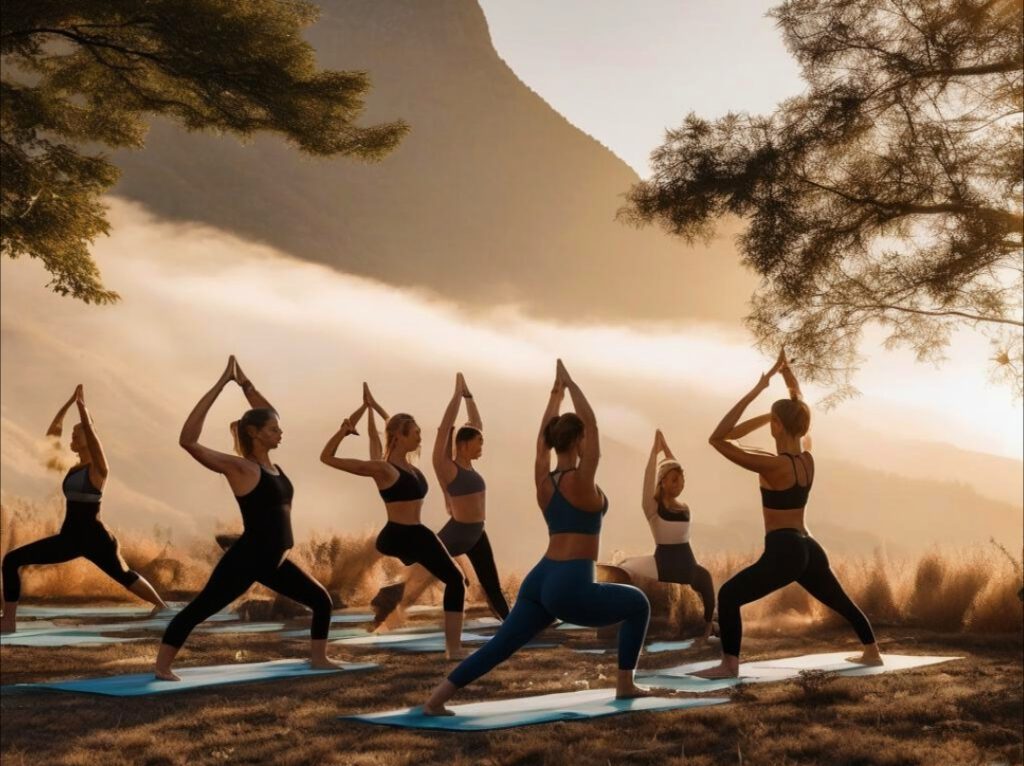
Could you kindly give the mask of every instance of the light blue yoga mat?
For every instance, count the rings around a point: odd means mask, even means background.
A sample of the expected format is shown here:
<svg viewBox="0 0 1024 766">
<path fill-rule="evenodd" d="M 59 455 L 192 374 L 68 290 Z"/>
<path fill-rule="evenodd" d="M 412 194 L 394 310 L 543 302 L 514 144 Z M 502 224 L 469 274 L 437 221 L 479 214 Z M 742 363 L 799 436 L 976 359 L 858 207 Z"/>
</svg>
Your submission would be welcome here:
<svg viewBox="0 0 1024 766">
<path fill-rule="evenodd" d="M 875 675 L 886 672 L 911 669 L 937 664 L 963 658 L 955 656 L 904 655 L 883 654 L 884 664 L 880 666 L 864 665 L 847 661 L 846 658 L 858 655 L 855 651 L 816 654 L 798 657 L 759 661 L 750 663 L 749 667 L 790 670 L 818 670 L 838 673 L 845 676 Z"/>
<path fill-rule="evenodd" d="M 29 633 L 17 632 L 13 634 L 0 635 L 0 646 L 58 647 L 98 645 L 146 640 L 142 638 L 112 637 L 103 636 L 90 632 L 81 632 L 70 629 L 65 631 L 53 631 Z"/>
<path fill-rule="evenodd" d="M 661 652 L 682 650 L 691 648 L 694 644 L 694 640 L 688 639 L 689 640 L 666 641 L 655 641 L 645 646 L 644 651 L 650 653 L 657 653 Z"/>
<path fill-rule="evenodd" d="M 6 689 L 38 689 L 126 697 L 180 692 L 201 688 L 235 684 L 331 674 L 346 671 L 364 670 L 376 667 L 375 663 L 343 663 L 343 668 L 335 670 L 310 670 L 308 660 L 285 659 L 268 662 L 181 668 L 175 671 L 182 679 L 178 682 L 156 680 L 151 672 L 139 674 L 64 681 L 17 684 Z"/>
<path fill-rule="evenodd" d="M 366 630 L 358 628 L 340 628 L 330 630 L 328 634 L 328 640 L 333 640 L 369 635 Z M 310 628 L 303 629 L 295 629 L 283 631 L 278 634 L 283 638 L 297 638 L 310 639 Z"/>
<path fill-rule="evenodd" d="M 403 648 L 403 644 L 422 644 L 426 642 L 440 642 L 440 649 L 444 649 L 444 632 L 418 633 L 394 633 L 374 634 L 338 640 L 331 643 L 341 645 L 374 648 Z M 489 640 L 488 637 L 472 633 L 462 633 L 462 643 L 483 643 Z M 418 649 L 418 651 L 432 651 L 432 649 Z"/>
<path fill-rule="evenodd" d="M 259 633 L 280 631 L 285 627 L 284 623 L 237 622 L 232 624 L 209 626 L 203 626 L 197 627 L 197 631 L 200 631 L 205 634 L 226 634 Z"/>
<path fill-rule="evenodd" d="M 420 708 L 409 708 L 366 714 L 343 716 L 343 720 L 353 720 L 374 724 L 407 728 L 461 731 L 484 731 L 551 722 L 589 719 L 631 712 L 651 712 L 709 706 L 729 702 L 724 698 L 651 697 L 629 700 L 615 700 L 613 689 L 599 689 L 449 706 L 456 716 L 434 717 L 423 715 Z"/>
<path fill-rule="evenodd" d="M 594 628 L 587 628 L 589 627 L 568 623 L 563 622 L 558 624 L 556 629 L 561 630 L 590 630 Z"/>
<path fill-rule="evenodd" d="M 374 616 L 370 613 L 345 613 L 341 614 L 335 614 L 331 616 L 331 624 L 339 624 L 360 623 L 372 621 Z"/>
<path fill-rule="evenodd" d="M 80 619 L 111 618 L 125 618 L 144 617 L 150 614 L 152 608 L 126 605 L 122 606 L 93 607 L 85 606 L 67 606 L 48 607 L 26 606 L 19 607 L 17 613 L 19 617 Z M 176 614 L 186 604 L 176 604 L 169 609 L 159 612 L 154 620 L 168 620 Z M 231 612 L 223 611 L 208 618 L 208 621 L 229 621 L 238 619 L 238 615 Z"/>
</svg>

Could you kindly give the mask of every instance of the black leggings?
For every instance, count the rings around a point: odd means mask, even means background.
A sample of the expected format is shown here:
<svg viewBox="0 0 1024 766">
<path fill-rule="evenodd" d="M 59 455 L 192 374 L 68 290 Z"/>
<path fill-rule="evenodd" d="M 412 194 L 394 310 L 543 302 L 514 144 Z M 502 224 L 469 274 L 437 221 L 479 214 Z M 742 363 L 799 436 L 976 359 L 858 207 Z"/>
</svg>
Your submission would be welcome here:
<svg viewBox="0 0 1024 766">
<path fill-rule="evenodd" d="M 471 523 L 461 522 L 451 519 L 438 533 L 438 537 L 452 556 L 466 555 L 469 559 L 491 606 L 502 620 L 506 619 L 510 610 L 501 586 L 492 550 L 483 522 Z"/>
<path fill-rule="evenodd" d="M 180 648 L 196 626 L 225 607 L 248 590 L 253 584 L 258 583 L 308 607 L 313 611 L 311 636 L 314 641 L 328 638 L 332 605 L 331 597 L 323 586 L 295 564 L 285 558 L 287 550 L 271 550 L 243 534 L 227 551 L 215 567 L 202 591 L 172 619 L 163 636 L 163 643 Z"/>
<path fill-rule="evenodd" d="M 704 622 L 712 622 L 715 605 L 715 596 L 713 580 L 709 571 L 697 563 L 689 542 L 677 544 L 657 544 L 654 556 L 659 581 L 688 585 L 697 592 L 702 601 Z"/>
<path fill-rule="evenodd" d="M 3 594 L 5 602 L 18 602 L 21 594 L 20 568 L 26 566 L 67 562 L 76 558 L 84 557 L 125 588 L 129 588 L 139 579 L 139 575 L 130 569 L 120 554 L 117 540 L 98 519 L 87 523 L 70 526 L 65 524 L 57 535 L 42 539 L 10 551 L 3 559 L 2 565 L 3 583 Z"/>
<path fill-rule="evenodd" d="M 445 612 L 462 612 L 464 608 L 466 582 L 463 573 L 435 534 L 422 524 L 406 525 L 389 521 L 381 531 L 376 540 L 376 548 L 382 554 L 398 558 L 407 566 L 417 563 L 424 567 L 432 575 L 444 584 L 443 608 Z"/>
<path fill-rule="evenodd" d="M 719 592 L 719 618 L 723 653 L 738 657 L 742 640 L 741 606 L 760 599 L 792 582 L 797 582 L 813 597 L 841 615 L 852 625 L 864 645 L 875 643 L 873 631 L 866 617 L 845 592 L 832 571 L 825 551 L 813 538 L 795 529 L 779 529 L 768 533 L 765 538 L 765 550 L 758 560 L 723 584 Z"/>
</svg>

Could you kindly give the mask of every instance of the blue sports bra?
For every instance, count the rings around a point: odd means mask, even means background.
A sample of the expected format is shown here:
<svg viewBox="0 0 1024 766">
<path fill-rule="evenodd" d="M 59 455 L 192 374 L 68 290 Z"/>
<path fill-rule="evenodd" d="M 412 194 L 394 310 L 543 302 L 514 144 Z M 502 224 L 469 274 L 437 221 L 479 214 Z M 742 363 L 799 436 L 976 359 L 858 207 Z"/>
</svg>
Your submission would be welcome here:
<svg viewBox="0 0 1024 766">
<path fill-rule="evenodd" d="M 807 485 L 800 485 L 794 456 L 788 453 L 782 453 L 789 457 L 793 465 L 794 477 L 794 484 L 787 489 L 779 490 L 761 487 L 762 507 L 768 510 L 795 510 L 805 508 L 813 480 L 813 476 L 807 469 L 806 463 L 801 459 L 801 463 L 804 467 L 805 472 L 810 480 Z"/>
<path fill-rule="evenodd" d="M 453 497 L 468 495 L 485 491 L 486 485 L 482 476 L 474 470 L 469 470 L 465 469 L 456 462 L 457 475 L 447 486 L 447 494 Z"/>
<path fill-rule="evenodd" d="M 549 534 L 572 533 L 596 535 L 600 534 L 603 516 L 608 512 L 608 497 L 601 493 L 604 498 L 604 504 L 600 512 L 588 512 L 575 507 L 560 491 L 558 483 L 555 479 L 556 472 L 549 473 L 554 489 L 553 495 L 544 510 L 543 514 L 549 530 Z"/>
<path fill-rule="evenodd" d="M 407 471 L 399 466 L 391 463 L 399 472 L 398 479 L 387 488 L 379 490 L 380 497 L 387 503 L 424 499 L 428 490 L 428 484 L 422 473 L 413 465 L 413 472 Z"/>
</svg>

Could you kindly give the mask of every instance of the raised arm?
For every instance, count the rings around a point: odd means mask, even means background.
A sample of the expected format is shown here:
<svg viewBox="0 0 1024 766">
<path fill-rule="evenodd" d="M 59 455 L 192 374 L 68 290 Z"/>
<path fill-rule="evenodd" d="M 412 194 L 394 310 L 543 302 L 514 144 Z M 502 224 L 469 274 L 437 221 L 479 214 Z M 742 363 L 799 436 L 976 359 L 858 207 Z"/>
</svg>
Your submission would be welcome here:
<svg viewBox="0 0 1024 766">
<path fill-rule="evenodd" d="M 67 412 L 76 402 L 78 387 L 67 401 L 60 409 L 55 416 L 46 432 L 46 436 L 51 436 L 60 437 L 62 434 L 63 422 Z"/>
<path fill-rule="evenodd" d="M 472 394 L 469 390 L 464 377 L 460 373 L 462 393 L 461 394 L 466 404 L 469 425 L 482 432 L 483 428 L 483 423 L 475 400 Z"/>
<path fill-rule="evenodd" d="M 245 459 L 218 451 L 198 444 L 207 413 L 227 383 L 234 378 L 234 358 L 232 357 L 217 383 L 197 403 L 185 421 L 179 439 L 179 444 L 198 462 L 208 469 L 224 474 L 230 479 L 241 475 L 245 469 Z"/>
<path fill-rule="evenodd" d="M 656 476 L 658 457 L 663 448 L 663 438 L 660 430 L 656 430 L 649 457 L 645 470 L 643 482 L 643 494 L 641 506 L 645 515 L 649 520 L 657 513 L 657 504 L 654 498 L 656 491 Z"/>
<path fill-rule="evenodd" d="M 560 375 L 557 374 L 541 422 L 536 446 L 535 469 L 535 483 L 538 488 L 546 481 L 550 470 L 550 448 L 545 439 L 545 430 L 551 419 L 558 416 L 565 392 L 565 387 Z"/>
<path fill-rule="evenodd" d="M 600 454 L 600 445 L 599 432 L 595 415 L 593 410 L 578 384 L 571 377 L 560 359 L 557 364 L 567 390 L 572 400 L 575 412 L 583 422 L 585 430 L 584 444 L 578 468 L 578 474 L 585 483 L 592 484 L 595 480 Z"/>
<path fill-rule="evenodd" d="M 378 461 L 384 459 L 384 447 L 376 423 L 374 413 L 379 413 L 386 422 L 388 418 L 387 414 L 375 401 L 366 382 L 363 382 L 363 402 L 368 414 L 368 424 L 367 422 L 369 459 Z"/>
<path fill-rule="evenodd" d="M 785 355 L 784 347 L 780 352 L 780 359 L 782 363 L 779 369 L 789 392 L 791 398 L 795 400 L 802 400 L 802 394 L 799 383 Z"/>
<path fill-rule="evenodd" d="M 345 419 L 337 431 L 328 440 L 321 453 L 320 460 L 326 465 L 355 475 L 372 477 L 376 480 L 384 478 L 388 475 L 387 465 L 384 461 L 379 459 L 363 460 L 337 457 L 336 452 L 343 439 L 350 435 L 358 435 L 356 424 L 363 413 L 370 408 L 365 402 L 346 419 Z"/>
<path fill-rule="evenodd" d="M 762 375 L 757 384 L 728 411 L 709 438 L 709 443 L 727 459 L 748 470 L 761 473 L 773 465 L 774 457 L 763 452 L 747 450 L 729 441 L 730 435 L 737 427 L 738 421 L 748 406 L 763 391 L 767 388 L 771 377 L 779 370 L 783 362 L 782 355 L 768 372 Z"/>
<path fill-rule="evenodd" d="M 79 413 L 81 426 L 89 451 L 91 460 L 89 468 L 89 479 L 97 489 L 102 489 L 109 472 L 109 469 L 103 449 L 85 404 L 83 387 L 80 383 L 75 389 L 75 402 Z"/>
<path fill-rule="evenodd" d="M 446 486 L 454 477 L 456 470 L 452 464 L 453 454 L 453 444 L 452 444 L 454 425 L 458 414 L 463 393 L 462 376 L 460 372 L 456 379 L 455 387 L 451 398 L 442 416 L 433 447 L 432 461 L 435 472 L 442 486 Z"/>
<path fill-rule="evenodd" d="M 254 385 L 241 369 L 236 358 L 232 355 L 231 360 L 233 364 L 232 376 L 241 388 L 247 400 L 252 408 L 262 408 L 277 411 L 262 394 L 257 391 Z"/>
<path fill-rule="evenodd" d="M 757 416 L 746 420 L 738 424 L 729 432 L 725 438 L 731 440 L 737 440 L 770 423 L 771 417 L 771 413 Z"/>
</svg>

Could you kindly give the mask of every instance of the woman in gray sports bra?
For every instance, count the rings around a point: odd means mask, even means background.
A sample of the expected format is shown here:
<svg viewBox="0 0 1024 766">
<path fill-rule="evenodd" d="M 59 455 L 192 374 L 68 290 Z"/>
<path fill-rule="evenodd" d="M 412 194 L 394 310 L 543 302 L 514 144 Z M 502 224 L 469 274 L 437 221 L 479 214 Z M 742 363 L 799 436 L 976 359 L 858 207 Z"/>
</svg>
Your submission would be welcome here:
<svg viewBox="0 0 1024 766">
<path fill-rule="evenodd" d="M 462 374 L 458 372 L 453 393 L 438 429 L 432 456 L 433 468 L 444 493 L 446 509 L 451 517 L 437 535 L 451 556 L 466 555 L 476 573 L 492 611 L 498 618 L 505 620 L 510 610 L 502 590 L 491 546 L 484 528 L 486 485 L 482 476 L 473 469 L 472 462 L 481 456 L 483 447 L 482 418 Z M 407 580 L 385 586 L 374 600 L 377 621 L 383 620 L 400 603 L 408 607 L 426 589 L 434 578 L 419 567 Z M 466 403 L 468 423 L 456 430 L 455 423 L 462 400 Z"/>
<path fill-rule="evenodd" d="M 67 504 L 66 516 L 58 534 L 25 545 L 11 551 L 5 556 L 2 562 L 4 610 L 0 623 L 0 633 L 10 633 L 16 631 L 16 612 L 21 593 L 20 569 L 26 566 L 61 563 L 83 556 L 114 580 L 137 596 L 154 605 L 154 613 L 167 607 L 150 583 L 129 567 L 120 554 L 119 543 L 99 518 L 102 493 L 109 471 L 105 455 L 85 405 L 83 387 L 79 385 L 54 419 L 46 435 L 60 438 L 62 433 L 64 417 L 72 405 L 77 405 L 80 421 L 73 430 L 70 447 L 78 455 L 79 463 L 66 474 L 62 488 Z"/>
</svg>

